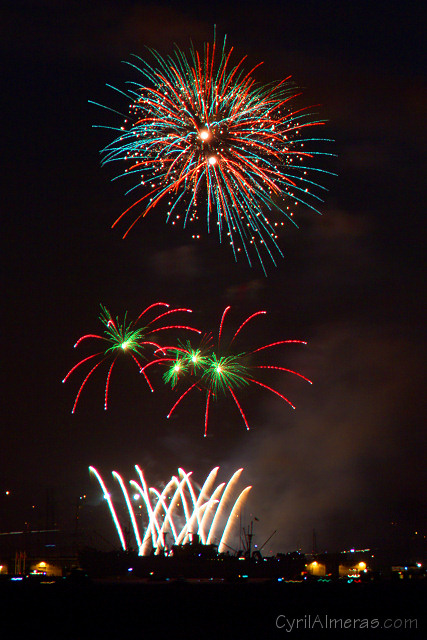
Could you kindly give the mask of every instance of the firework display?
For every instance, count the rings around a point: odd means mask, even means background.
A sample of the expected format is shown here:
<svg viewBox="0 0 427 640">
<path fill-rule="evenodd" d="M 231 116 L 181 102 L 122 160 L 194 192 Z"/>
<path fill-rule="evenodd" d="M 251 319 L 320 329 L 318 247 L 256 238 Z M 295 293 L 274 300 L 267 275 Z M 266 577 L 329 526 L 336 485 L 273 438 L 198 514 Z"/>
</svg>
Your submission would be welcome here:
<svg viewBox="0 0 427 640">
<path fill-rule="evenodd" d="M 87 339 L 101 341 L 103 348 L 84 358 L 71 368 L 62 382 L 66 382 L 73 372 L 82 365 L 95 362 L 85 377 L 77 393 L 72 411 L 74 413 L 82 391 L 90 377 L 101 364 L 108 363 L 109 367 L 107 372 L 104 397 L 104 409 L 108 409 L 108 395 L 111 375 L 118 358 L 123 356 L 130 357 L 136 364 L 140 373 L 142 373 L 151 391 L 154 391 L 144 367 L 144 361 L 158 360 L 158 352 L 163 350 L 157 339 L 157 334 L 162 331 L 173 329 L 182 329 L 200 333 L 198 329 L 185 325 L 158 325 L 158 321 L 177 312 L 191 312 L 191 309 L 169 309 L 170 304 L 162 302 L 157 302 L 145 308 L 135 321 L 128 321 L 126 312 L 121 323 L 118 317 L 114 319 L 108 310 L 102 304 L 99 318 L 104 327 L 104 335 L 92 334 L 86 334 L 79 338 L 73 347 L 76 348 Z M 155 307 L 163 307 L 168 309 L 157 315 L 146 323 L 144 315 Z"/>
<path fill-rule="evenodd" d="M 115 506 L 113 499 L 100 473 L 92 465 L 89 469 L 99 483 L 108 506 L 123 550 L 127 550 L 127 544 L 119 513 L 125 504 L 125 513 L 130 520 L 139 555 L 144 556 L 153 551 L 157 554 L 170 551 L 171 547 L 192 541 L 194 535 L 198 536 L 202 544 L 216 544 L 220 553 L 226 551 L 229 547 L 230 537 L 239 515 L 240 508 L 252 486 L 248 486 L 236 496 L 236 487 L 243 469 L 238 469 L 227 483 L 223 482 L 214 487 L 219 467 L 212 469 L 200 488 L 192 479 L 192 472 L 187 473 L 180 468 L 177 476 L 173 476 L 161 491 L 153 487 L 148 486 L 141 468 L 135 464 L 138 480 L 131 480 L 128 487 L 121 476 L 113 470 L 112 475 L 119 484 L 123 497 L 120 507 Z"/>
<path fill-rule="evenodd" d="M 126 113 L 104 107 L 122 118 L 118 126 L 106 126 L 116 137 L 101 150 L 102 165 L 120 166 L 115 178 L 127 178 L 132 203 L 111 226 L 126 224 L 123 238 L 146 215 L 157 210 L 169 224 L 191 229 L 193 239 L 199 239 L 204 230 L 217 233 L 219 241 L 229 244 L 236 260 L 241 253 L 250 264 L 257 261 L 267 276 L 266 260 L 276 265 L 276 258 L 283 255 L 279 245 L 279 229 L 289 221 L 294 224 L 295 207 L 302 204 L 316 211 L 324 188 L 315 177 L 331 173 L 317 165 L 317 157 L 330 156 L 323 145 L 332 141 L 309 133 L 325 123 L 312 108 L 299 105 L 299 91 L 289 77 L 277 83 L 260 84 L 254 76 L 260 63 L 245 71 L 243 58 L 233 63 L 233 49 L 217 43 L 215 33 L 213 43 L 205 43 L 202 53 L 192 45 L 187 53 L 177 47 L 167 58 L 151 48 L 152 63 L 136 56 L 129 64 L 139 75 L 136 82 L 129 82 L 126 91 L 116 89 L 126 100 Z M 248 431 L 250 427 L 239 397 L 252 388 L 267 390 L 295 409 L 290 399 L 262 380 L 263 374 L 288 373 L 312 384 L 305 376 L 278 363 L 260 362 L 258 358 L 285 344 L 307 344 L 301 340 L 279 340 L 254 347 L 241 341 L 248 324 L 267 313 L 259 310 L 248 316 L 228 338 L 223 328 L 231 306 L 224 308 L 217 333 L 204 332 L 184 324 L 169 324 L 165 318 L 178 312 L 192 312 L 185 308 L 170 308 L 167 303 L 157 302 L 147 307 L 135 320 L 114 318 L 102 304 L 99 318 L 104 332 L 85 334 L 74 344 L 100 344 L 70 369 L 63 383 L 77 370 L 87 370 L 75 397 L 72 414 L 89 379 L 102 364 L 106 370 L 104 406 L 107 410 L 111 375 L 119 358 L 130 358 L 152 392 L 149 371 L 158 366 L 164 367 L 163 383 L 178 394 L 166 418 L 170 418 L 187 397 L 201 392 L 204 405 L 204 436 L 207 436 L 211 404 L 222 399 L 231 399 Z M 178 546 L 196 540 L 207 545 L 216 545 L 220 553 L 230 548 L 232 532 L 251 485 L 238 492 L 237 487 L 243 468 L 238 469 L 227 482 L 216 483 L 219 466 L 211 470 L 201 487 L 181 467 L 162 488 L 149 487 L 140 466 L 134 466 L 138 477 L 127 484 L 118 472 L 111 472 L 117 487 L 112 494 L 95 466 L 88 467 L 100 486 L 124 552 L 131 548 L 127 536 L 129 523 L 139 555 L 171 553 Z M 173 338 L 158 339 L 169 329 L 191 331 L 191 337 L 172 332 Z"/>
<path fill-rule="evenodd" d="M 143 217 L 157 207 L 171 224 L 191 225 L 193 238 L 200 238 L 200 228 L 211 230 L 216 227 L 220 241 L 225 240 L 231 245 L 235 258 L 242 250 L 249 262 L 257 258 L 265 271 L 264 259 L 283 255 L 277 243 L 279 227 L 293 218 L 295 208 L 300 202 L 316 211 L 323 188 L 311 176 L 329 172 L 316 166 L 318 156 L 333 155 L 322 150 L 322 143 L 331 141 L 310 134 L 310 129 L 325 123 L 308 107 L 301 107 L 297 99 L 299 92 L 289 78 L 274 84 L 259 84 L 253 75 L 260 63 L 247 72 L 243 68 L 244 58 L 234 64 L 232 60 L 232 48 L 226 49 L 226 37 L 220 46 L 214 38 L 213 43 L 206 43 L 201 54 L 192 45 L 188 53 L 176 48 L 174 54 L 165 58 L 152 49 L 153 64 L 138 57 L 130 65 L 138 72 L 140 81 L 130 82 L 127 91 L 116 90 L 127 99 L 127 111 L 118 127 L 105 127 L 118 131 L 117 137 L 102 150 L 103 164 L 117 163 L 126 167 L 117 177 L 130 177 L 129 193 L 140 190 L 141 196 L 114 222 L 113 227 L 125 216 L 135 213 L 124 235 Z"/>
<path fill-rule="evenodd" d="M 189 340 L 183 345 L 176 347 L 166 347 L 164 351 L 174 351 L 174 357 L 169 359 L 168 368 L 164 375 L 164 381 L 176 388 L 181 381 L 186 382 L 186 388 L 172 407 L 167 417 L 169 418 L 185 397 L 193 390 L 198 390 L 205 394 L 206 399 L 205 410 L 204 433 L 206 437 L 208 425 L 210 402 L 222 396 L 230 396 L 239 410 L 246 429 L 250 428 L 244 411 L 237 397 L 239 390 L 250 385 L 259 386 L 275 394 L 295 409 L 294 405 L 280 392 L 254 377 L 261 370 L 275 370 L 292 374 L 312 384 L 310 380 L 301 374 L 290 369 L 275 365 L 255 363 L 254 355 L 262 351 L 285 344 L 307 344 L 300 340 L 283 340 L 266 344 L 251 350 L 242 350 L 236 349 L 237 338 L 244 327 L 255 317 L 266 314 L 266 311 L 258 311 L 250 315 L 237 329 L 229 342 L 224 346 L 222 337 L 224 320 L 231 307 L 227 306 L 223 312 L 219 327 L 217 341 L 210 335 L 205 335 L 199 347 L 194 347 Z M 167 357 L 160 360 L 167 361 Z"/>
</svg>

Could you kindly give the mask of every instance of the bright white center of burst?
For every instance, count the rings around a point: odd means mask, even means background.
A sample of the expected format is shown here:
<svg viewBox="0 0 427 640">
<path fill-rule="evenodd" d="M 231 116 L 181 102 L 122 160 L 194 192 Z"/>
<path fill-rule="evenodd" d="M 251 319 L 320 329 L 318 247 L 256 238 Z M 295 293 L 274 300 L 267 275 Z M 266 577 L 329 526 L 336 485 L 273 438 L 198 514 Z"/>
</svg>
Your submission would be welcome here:
<svg viewBox="0 0 427 640">
<path fill-rule="evenodd" d="M 222 374 L 222 369 L 220 365 L 219 364 L 216 368 L 216 372 L 220 374 L 221 372 Z"/>
<path fill-rule="evenodd" d="M 198 357 L 197 355 L 193 355 L 192 358 L 191 357 L 193 363 L 197 362 L 198 361 Z"/>
<path fill-rule="evenodd" d="M 126 341 L 121 344 L 121 348 L 124 350 L 126 350 L 129 344 L 129 341 Z"/>
<path fill-rule="evenodd" d="M 178 364 L 177 363 L 174 367 L 174 371 L 177 372 L 180 370 L 180 365 Z"/>
<path fill-rule="evenodd" d="M 209 164 L 214 165 L 216 164 L 217 160 L 215 156 L 210 156 L 208 160 Z"/>
<path fill-rule="evenodd" d="M 209 137 L 209 131 L 206 129 L 202 129 L 199 134 L 200 138 L 203 140 L 207 140 Z"/>
</svg>

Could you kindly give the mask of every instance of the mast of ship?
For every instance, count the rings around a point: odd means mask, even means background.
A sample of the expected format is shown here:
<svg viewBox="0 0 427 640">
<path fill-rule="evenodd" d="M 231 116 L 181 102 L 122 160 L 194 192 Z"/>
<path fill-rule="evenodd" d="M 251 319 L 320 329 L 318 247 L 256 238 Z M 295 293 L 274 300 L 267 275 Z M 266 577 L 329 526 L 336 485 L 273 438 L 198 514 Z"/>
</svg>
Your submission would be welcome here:
<svg viewBox="0 0 427 640">
<path fill-rule="evenodd" d="M 248 540 L 248 557 L 250 560 L 251 556 L 252 547 L 253 529 L 253 520 L 251 520 L 250 527 L 249 529 L 248 527 L 248 532 L 247 536 Z"/>
</svg>

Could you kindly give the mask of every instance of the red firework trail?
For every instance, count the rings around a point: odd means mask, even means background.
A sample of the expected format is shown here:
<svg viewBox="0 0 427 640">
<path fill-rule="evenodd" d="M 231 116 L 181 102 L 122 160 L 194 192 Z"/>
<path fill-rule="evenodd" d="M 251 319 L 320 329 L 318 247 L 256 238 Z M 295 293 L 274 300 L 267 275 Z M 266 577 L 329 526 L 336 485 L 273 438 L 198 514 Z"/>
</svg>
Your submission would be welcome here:
<svg viewBox="0 0 427 640">
<path fill-rule="evenodd" d="M 272 364 L 258 364 L 252 362 L 253 356 L 261 351 L 287 344 L 307 344 L 300 340 L 282 340 L 266 344 L 250 350 L 236 350 L 237 338 L 250 321 L 259 316 L 266 315 L 266 311 L 258 311 L 248 316 L 240 325 L 233 335 L 227 346 L 223 345 L 223 331 L 225 318 L 231 307 L 227 306 L 224 310 L 220 320 L 216 345 L 212 340 L 209 334 L 205 334 L 202 341 L 202 345 L 197 346 L 188 341 L 185 346 L 173 347 L 167 347 L 166 350 L 173 353 L 173 357 L 159 359 L 159 362 L 169 363 L 169 367 L 163 378 L 175 388 L 181 380 L 189 384 L 178 398 L 167 415 L 168 419 L 184 399 L 193 389 L 197 389 L 206 394 L 204 429 L 204 435 L 207 435 L 210 407 L 212 399 L 230 396 L 238 410 L 247 430 L 250 428 L 246 415 L 238 396 L 240 391 L 251 385 L 260 387 L 276 395 L 293 408 L 296 408 L 290 400 L 276 389 L 253 376 L 256 370 L 273 370 L 292 374 L 311 384 L 310 380 L 303 375 L 291 369 Z"/>
<path fill-rule="evenodd" d="M 174 308 L 157 315 L 146 324 L 142 324 L 141 319 L 147 312 L 156 307 L 160 306 L 169 308 L 169 304 L 162 302 L 156 302 L 142 311 L 135 321 L 127 322 L 127 312 L 122 323 L 118 318 L 114 319 L 106 308 L 101 305 L 101 313 L 99 318 L 104 328 L 104 335 L 94 334 L 86 334 L 77 340 L 74 346 L 76 348 L 87 339 L 103 340 L 105 344 L 105 349 L 85 357 L 72 367 L 62 381 L 66 382 L 73 372 L 82 365 L 92 359 L 98 357 L 99 359 L 86 375 L 77 393 L 72 410 L 74 414 L 83 389 L 91 376 L 102 363 L 109 362 L 109 366 L 106 377 L 104 397 L 104 409 L 108 410 L 108 400 L 111 377 L 114 366 L 119 357 L 130 356 L 138 367 L 151 391 L 154 390 L 147 375 L 142 361 L 148 360 L 150 364 L 159 362 L 156 353 L 160 352 L 166 354 L 163 347 L 156 341 L 152 339 L 153 334 L 168 330 L 182 330 L 195 332 L 200 334 L 199 330 L 188 325 L 172 324 L 156 326 L 157 323 L 167 316 L 176 313 L 191 313 L 191 309 L 183 308 Z"/>
</svg>

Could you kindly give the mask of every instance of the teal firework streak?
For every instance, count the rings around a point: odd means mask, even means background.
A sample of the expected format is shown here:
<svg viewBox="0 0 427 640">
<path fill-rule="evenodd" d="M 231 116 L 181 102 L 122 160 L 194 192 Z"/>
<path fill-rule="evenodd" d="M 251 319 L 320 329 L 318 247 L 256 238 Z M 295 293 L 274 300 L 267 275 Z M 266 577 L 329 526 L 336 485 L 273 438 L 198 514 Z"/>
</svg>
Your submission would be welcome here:
<svg viewBox="0 0 427 640">
<path fill-rule="evenodd" d="M 210 230 L 216 226 L 220 240 L 229 241 L 235 256 L 243 250 L 249 262 L 256 257 L 264 268 L 264 260 L 267 255 L 276 265 L 275 256 L 282 254 L 277 242 L 279 228 L 288 219 L 292 221 L 296 205 L 302 203 L 316 211 L 323 188 L 310 177 L 330 172 L 315 166 L 317 157 L 331 154 L 321 150 L 321 144 L 330 140 L 309 136 L 310 129 L 325 124 L 310 109 L 297 106 L 298 91 L 288 77 L 277 84 L 257 84 L 253 74 L 259 63 L 248 72 L 243 69 L 244 57 L 236 65 L 231 62 L 232 49 L 226 49 L 226 38 L 220 47 L 214 39 L 212 44 L 206 43 L 201 54 L 192 45 L 188 53 L 176 48 L 173 55 L 164 58 L 154 50 L 150 50 L 154 60 L 152 64 L 136 56 L 134 63 L 129 63 L 143 79 L 129 83 L 129 89 L 120 92 L 128 100 L 128 111 L 121 126 L 116 128 L 118 136 L 102 150 L 103 164 L 118 162 L 125 165 L 125 171 L 116 177 L 128 176 L 133 184 L 127 193 L 139 190 L 142 195 L 115 221 L 114 226 L 127 214 L 136 211 L 124 236 L 139 220 L 160 204 L 168 222 L 191 226 L 193 238 L 200 238 L 200 227 Z"/>
</svg>

